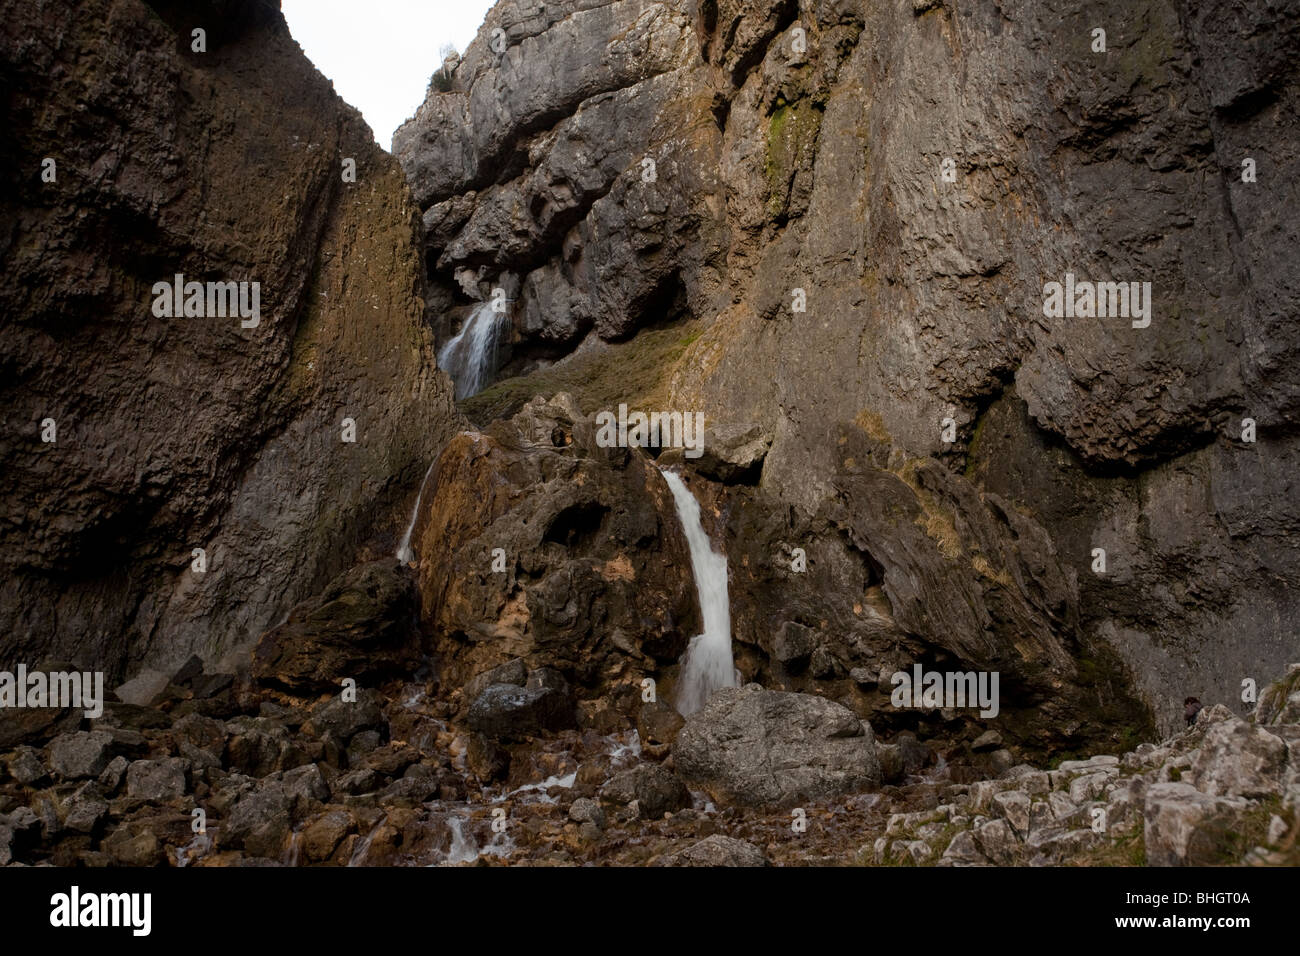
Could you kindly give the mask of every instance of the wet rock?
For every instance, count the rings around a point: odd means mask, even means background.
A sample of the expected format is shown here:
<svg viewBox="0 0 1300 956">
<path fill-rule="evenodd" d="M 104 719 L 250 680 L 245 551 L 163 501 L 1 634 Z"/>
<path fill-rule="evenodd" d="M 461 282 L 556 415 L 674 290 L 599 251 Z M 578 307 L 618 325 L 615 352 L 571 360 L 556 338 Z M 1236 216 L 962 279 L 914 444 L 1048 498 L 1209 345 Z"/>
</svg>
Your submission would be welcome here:
<svg viewBox="0 0 1300 956">
<path fill-rule="evenodd" d="M 252 656 L 252 673 L 259 681 L 298 693 L 336 691 L 345 677 L 370 685 L 414 670 L 419 660 L 416 599 L 412 576 L 389 559 L 361 565 L 335 578 L 320 595 L 294 608 L 286 622 L 264 634 Z"/>
<path fill-rule="evenodd" d="M 917 740 L 916 736 L 910 732 L 904 731 L 895 736 L 892 742 L 896 745 L 899 754 L 902 760 L 904 773 L 911 775 L 919 774 L 931 760 L 931 754 L 929 748 Z"/>
<path fill-rule="evenodd" d="M 616 774 L 600 791 L 601 801 L 611 804 L 625 806 L 635 802 L 642 817 L 651 820 L 661 819 L 664 815 L 691 806 L 690 794 L 685 785 L 677 776 L 658 763 L 641 763 L 634 767 Z"/>
<path fill-rule="evenodd" d="M 49 748 L 49 763 L 52 771 L 61 778 L 69 780 L 98 776 L 107 766 L 112 756 L 113 737 L 104 730 L 63 735 L 52 742 Z"/>
<path fill-rule="evenodd" d="M 599 829 L 604 829 L 606 821 L 605 814 L 597 801 L 587 798 L 577 798 L 570 806 L 568 814 L 569 819 L 580 824 L 590 824 Z"/>
<path fill-rule="evenodd" d="M 899 747 L 893 744 L 878 744 L 876 748 L 877 757 L 881 767 L 882 783 L 889 784 L 896 783 L 902 780 L 904 775 L 904 766 Z"/>
<path fill-rule="evenodd" d="M 342 810 L 332 810 L 313 821 L 304 828 L 302 834 L 302 850 L 307 859 L 314 862 L 323 862 L 330 859 L 343 840 L 353 830 L 353 822 L 350 814 Z"/>
<path fill-rule="evenodd" d="M 307 762 L 307 755 L 292 739 L 287 729 L 278 723 L 265 718 L 239 717 L 225 725 L 231 735 L 227 746 L 226 757 L 229 768 L 235 772 L 254 777 L 263 777 L 277 771 L 289 769 Z"/>
<path fill-rule="evenodd" d="M 424 764 L 415 764 L 407 769 L 401 778 L 392 782 L 379 793 L 377 803 L 384 808 L 404 808 L 417 807 L 431 799 L 463 800 L 465 795 L 465 790 L 458 776 L 441 772 Z"/>
<path fill-rule="evenodd" d="M 972 750 L 978 753 L 992 751 L 998 749 L 1002 744 L 1002 737 L 997 731 L 989 730 L 982 734 L 972 742 L 971 746 Z"/>
<path fill-rule="evenodd" d="M 96 668 L 112 674 L 139 662 L 170 675 L 190 653 L 223 653 L 241 648 L 345 567 L 376 525 L 410 506 L 407 496 L 457 420 L 423 315 L 419 222 L 401 171 L 293 42 L 275 4 L 209 5 L 209 54 L 195 58 L 189 48 L 189 22 L 178 6 L 62 1 L 13 21 L 28 38 L 44 34 L 46 13 L 61 25 L 56 39 L 24 54 L 6 40 L 0 58 L 15 66 L 5 84 L 14 96 L 4 124 L 44 156 L 62 142 L 59 190 L 22 186 L 4 197 L 3 221 L 26 221 L 33 244 L 8 247 L 0 312 L 16 321 L 12 348 L 49 372 L 43 380 L 5 376 L 2 406 L 59 409 L 60 424 L 81 422 L 82 439 L 58 460 L 26 451 L 27 438 L 0 438 L 5 515 L 59 515 L 35 536 L 25 519 L 2 530 L 8 587 L 0 604 L 0 630 L 21 634 L 32 654 L 93 648 Z M 232 316 L 181 326 L 148 313 L 151 282 L 183 272 L 187 280 L 260 281 L 263 291 L 255 328 Z M 95 335 L 58 344 L 38 331 L 56 311 L 81 327 L 133 327 L 152 343 Z M 106 150 L 135 155 L 133 170 L 89 174 Z M 343 409 L 357 410 L 358 440 L 340 454 L 339 421 Z M 228 128 L 230 156 L 182 146 Z M 112 250 L 135 249 L 147 273 L 128 280 Z M 38 278 L 49 297 L 41 304 L 13 290 Z M 340 181 L 338 156 L 356 160 L 358 183 Z M 190 570 L 191 545 L 209 556 L 203 575 Z M 114 560 L 102 561 L 104 534 L 113 540 Z M 88 90 L 78 75 L 95 75 L 104 84 Z M 145 385 L 157 373 L 169 383 L 164 390 Z M 366 316 L 367 335 L 355 334 L 359 315 Z M 38 114 L 24 106 L 33 96 L 44 106 Z"/>
<path fill-rule="evenodd" d="M 576 724 L 572 701 L 560 691 L 542 687 L 523 688 L 510 684 L 495 684 L 483 691 L 470 707 L 467 720 L 472 730 L 492 738 L 516 740 L 572 727 Z"/>
<path fill-rule="evenodd" d="M 387 732 L 387 723 L 382 710 L 383 700 L 377 692 L 369 688 L 359 688 L 356 693 L 356 701 L 346 701 L 340 694 L 314 708 L 308 721 L 303 727 L 303 733 L 319 735 L 329 734 L 344 742 L 350 741 L 355 734 L 365 730 L 375 730 L 385 737 Z"/>
<path fill-rule="evenodd" d="M 752 684 L 740 689 L 724 689 L 714 694 L 702 709 L 688 719 L 672 748 L 676 768 L 685 780 L 709 791 L 717 800 L 747 805 L 792 806 L 800 802 L 873 789 L 881 783 L 881 772 L 871 728 L 843 706 L 810 695 L 771 691 Z"/>
<path fill-rule="evenodd" d="M 182 758 L 165 758 L 157 760 L 143 760 L 132 762 L 126 773 L 127 794 L 130 798 L 151 802 L 165 802 L 181 798 L 187 791 L 188 762 Z"/>
<path fill-rule="evenodd" d="M 401 776 L 408 767 L 420 760 L 420 752 L 408 744 L 392 742 L 365 754 L 355 763 L 359 766 L 370 768 L 386 776 L 393 777 Z"/>
<path fill-rule="evenodd" d="M 528 673 L 526 662 L 521 658 L 516 658 L 477 675 L 465 685 L 464 694 L 466 700 L 473 701 L 492 684 L 505 684 L 523 687 L 527 683 Z"/>
<path fill-rule="evenodd" d="M 688 550 L 666 481 L 640 449 L 600 448 L 590 417 L 562 392 L 551 399 L 529 402 L 508 421 L 497 421 L 484 431 L 458 435 L 436 466 L 437 483 L 417 524 L 412 546 L 423 557 L 418 572 L 424 626 L 435 638 L 447 685 L 478 689 L 480 679 L 500 662 L 503 644 L 525 659 L 529 668 L 550 667 L 584 688 L 606 688 L 643 669 L 642 659 L 677 661 L 699 624 Z M 486 562 L 498 547 L 508 556 L 503 572 L 489 572 Z M 556 448 L 550 437 L 557 426 L 573 437 L 572 443 Z M 486 687 L 464 702 L 472 707 L 490 689 Z"/>
<path fill-rule="evenodd" d="M 349 767 L 356 766 L 361 764 L 382 745 L 384 739 L 378 730 L 368 729 L 356 733 L 349 742 L 346 750 Z"/>
<path fill-rule="evenodd" d="M 659 866 L 694 867 L 770 867 L 770 862 L 759 848 L 748 842 L 735 838 L 713 834 L 683 849 L 668 854 L 659 861 Z"/>
<path fill-rule="evenodd" d="M 818 633 L 807 626 L 790 621 L 783 623 L 773 642 L 772 653 L 774 658 L 792 669 L 797 669 L 807 664 L 818 644 Z"/>
<path fill-rule="evenodd" d="M 383 783 L 383 777 L 373 769 L 365 768 L 358 768 L 342 774 L 333 781 L 332 788 L 336 794 L 361 795 L 375 792 Z"/>
<path fill-rule="evenodd" d="M 287 771 L 283 774 L 282 781 L 285 795 L 289 801 L 292 817 L 296 820 L 302 818 L 317 805 L 330 800 L 330 789 L 320 770 L 317 766 L 310 764 Z"/>
<path fill-rule="evenodd" d="M 685 723 L 684 719 L 670 703 L 658 698 L 655 702 L 643 704 L 637 715 L 637 732 L 645 755 L 655 759 L 660 759 L 667 756 L 676 737 Z"/>
<path fill-rule="evenodd" d="M 508 752 L 482 733 L 472 733 L 468 735 L 466 746 L 466 760 L 468 768 L 481 783 L 489 783 L 505 779 L 509 772 L 510 756 Z"/>
</svg>

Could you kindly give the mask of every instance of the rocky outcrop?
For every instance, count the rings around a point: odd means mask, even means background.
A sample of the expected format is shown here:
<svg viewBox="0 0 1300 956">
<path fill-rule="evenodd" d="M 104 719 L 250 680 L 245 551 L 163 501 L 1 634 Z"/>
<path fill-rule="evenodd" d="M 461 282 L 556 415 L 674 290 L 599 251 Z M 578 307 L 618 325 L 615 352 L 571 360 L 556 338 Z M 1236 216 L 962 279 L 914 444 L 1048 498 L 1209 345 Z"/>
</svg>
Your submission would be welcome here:
<svg viewBox="0 0 1300 956">
<path fill-rule="evenodd" d="M 881 771 L 871 727 L 840 705 L 813 696 L 765 690 L 752 684 L 740 689 L 727 688 L 716 692 L 702 709 L 689 717 L 671 748 L 677 769 L 687 781 L 707 791 L 716 800 L 743 805 L 783 807 L 871 789 L 881 783 Z"/>
<path fill-rule="evenodd" d="M 449 693 L 464 687 L 475 677 L 513 658 L 523 658 L 529 668 L 551 668 L 573 683 L 579 697 L 610 693 L 614 687 L 675 663 L 698 626 L 699 617 L 687 545 L 675 517 L 670 490 L 650 459 L 637 449 L 599 448 L 591 423 L 566 395 L 547 402 L 537 399 L 509 421 L 496 423 L 484 432 L 464 432 L 453 438 L 428 479 L 413 539 L 423 620 L 443 661 L 442 678 Z"/>
<path fill-rule="evenodd" d="M 0 201 L 3 328 L 0 466 L 6 476 L 0 518 L 2 664 L 69 657 L 118 679 L 143 662 L 165 670 L 197 651 L 210 659 L 247 644 L 352 564 L 361 542 L 399 522 L 410 491 L 446 437 L 455 416 L 424 325 L 418 215 L 400 170 L 292 41 L 275 5 L 258 2 L 58 2 L 16 11 L 0 26 L 0 64 L 6 86 L 4 160 L 17 178 Z M 153 286 L 179 274 L 186 280 L 259 283 L 257 320 L 233 314 L 159 317 Z M 205 52 L 195 51 L 195 29 L 205 30 Z"/>
<path fill-rule="evenodd" d="M 1055 770 L 1041 771 L 1022 764 L 993 779 L 980 781 L 931 810 L 894 814 L 872 848 L 874 862 L 887 863 L 906 857 L 939 865 L 1056 864 L 1180 866 L 1295 865 L 1296 836 L 1300 831 L 1296 777 L 1300 727 L 1292 724 L 1261 728 L 1257 714 L 1249 720 L 1238 718 L 1221 705 L 1202 711 L 1193 727 L 1157 745 L 1145 743 L 1124 756 L 1098 755 L 1086 760 L 1062 761 Z"/>
<path fill-rule="evenodd" d="M 944 3 L 571 0 L 542 7 L 503 0 L 450 78 L 395 139 L 424 214 L 432 280 L 448 306 L 497 283 L 515 290 L 515 372 L 555 360 L 575 368 L 593 339 L 621 338 L 668 316 L 704 322 L 705 330 L 658 375 L 674 408 L 703 410 L 712 426 L 752 425 L 772 437 L 758 480 L 773 509 L 850 528 L 861 563 L 881 575 L 895 624 L 926 653 L 955 654 L 969 666 L 991 655 L 1021 657 L 1011 632 L 1027 629 L 1037 695 L 1054 682 L 1086 684 L 1122 711 L 1128 685 L 1167 733 L 1177 727 L 1183 696 L 1235 701 L 1243 681 L 1277 672 L 1300 617 L 1300 515 L 1285 489 L 1296 460 L 1295 288 L 1282 253 L 1299 237 L 1284 215 L 1300 160 L 1294 63 L 1284 53 L 1300 36 L 1300 11 L 1257 3 L 1157 0 L 1097 14 L 1080 2 L 1050 9 L 1021 1 L 979 14 Z M 1150 283 L 1150 315 L 1045 315 L 1046 283 L 1085 280 Z M 882 527 L 876 494 L 908 500 L 870 467 L 912 484 L 932 541 L 916 538 L 911 520 Z M 621 52 L 632 41 L 645 51 L 637 70 L 625 70 Z M 1085 666 L 1073 677 L 1059 651 Z"/>
</svg>

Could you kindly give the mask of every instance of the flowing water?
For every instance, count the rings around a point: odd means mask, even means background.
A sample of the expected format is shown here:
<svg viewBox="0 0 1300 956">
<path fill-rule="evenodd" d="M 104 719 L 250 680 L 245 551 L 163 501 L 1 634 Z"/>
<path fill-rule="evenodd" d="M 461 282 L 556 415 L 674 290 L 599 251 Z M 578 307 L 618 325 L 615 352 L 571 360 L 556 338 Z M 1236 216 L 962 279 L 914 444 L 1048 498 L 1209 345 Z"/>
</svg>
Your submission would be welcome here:
<svg viewBox="0 0 1300 956">
<path fill-rule="evenodd" d="M 675 707 L 685 717 L 701 708 L 713 692 L 721 688 L 738 686 L 739 680 L 734 666 L 731 644 L 727 562 L 725 556 L 715 551 L 701 523 L 699 504 L 678 475 L 665 471 L 663 475 L 670 488 L 689 548 L 703 622 L 703 632 L 692 638 L 682 659 L 676 693 Z"/>
<path fill-rule="evenodd" d="M 495 311 L 490 303 L 483 303 L 476 307 L 453 338 L 447 341 L 438 355 L 438 365 L 453 379 L 455 386 L 455 399 L 459 401 L 476 394 L 490 384 L 497 370 L 499 344 L 505 325 L 505 316 Z"/>
<path fill-rule="evenodd" d="M 402 564 L 408 564 L 416 560 L 411 546 L 411 540 L 418 517 L 423 491 L 434 468 L 434 463 L 431 463 L 421 484 L 411 516 L 396 553 L 397 560 Z"/>
<path fill-rule="evenodd" d="M 490 384 L 497 368 L 499 342 L 505 325 L 504 315 L 495 311 L 489 303 L 483 303 L 475 308 L 456 335 L 445 343 L 438 355 L 438 366 L 452 378 L 455 388 L 455 399 L 458 401 L 476 394 Z M 417 520 L 424 487 L 434 467 L 432 462 L 422 483 L 409 521 L 396 553 L 397 560 L 404 565 L 414 561 L 411 539 Z"/>
</svg>

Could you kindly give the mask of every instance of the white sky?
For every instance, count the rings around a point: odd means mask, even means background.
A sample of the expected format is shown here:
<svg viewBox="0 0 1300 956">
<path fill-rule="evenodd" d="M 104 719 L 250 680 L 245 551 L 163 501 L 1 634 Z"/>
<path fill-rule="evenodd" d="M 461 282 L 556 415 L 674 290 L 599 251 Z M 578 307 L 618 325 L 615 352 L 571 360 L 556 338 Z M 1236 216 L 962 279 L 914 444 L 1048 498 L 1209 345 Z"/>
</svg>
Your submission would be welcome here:
<svg viewBox="0 0 1300 956">
<path fill-rule="evenodd" d="M 463 54 L 494 0 L 317 0 L 282 0 L 281 7 L 291 32 L 315 67 L 332 82 L 339 95 L 362 113 L 382 148 L 390 149 L 392 132 L 414 113 L 422 101 L 432 73 L 441 63 L 440 48 L 450 42 Z"/>
</svg>

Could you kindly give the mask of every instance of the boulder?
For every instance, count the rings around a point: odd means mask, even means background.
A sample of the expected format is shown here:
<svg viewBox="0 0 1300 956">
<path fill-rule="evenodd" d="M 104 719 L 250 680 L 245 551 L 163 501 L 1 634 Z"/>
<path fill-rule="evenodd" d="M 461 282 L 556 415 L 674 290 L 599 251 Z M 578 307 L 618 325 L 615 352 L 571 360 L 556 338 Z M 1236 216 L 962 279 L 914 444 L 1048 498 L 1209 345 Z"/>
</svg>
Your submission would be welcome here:
<svg viewBox="0 0 1300 956">
<path fill-rule="evenodd" d="M 257 788 L 239 799 L 226 820 L 222 823 L 219 833 L 220 844 L 224 847 L 242 848 L 251 855 L 278 858 L 287 845 L 290 828 L 290 802 L 282 785 L 271 783 Z"/>
<path fill-rule="evenodd" d="M 516 658 L 476 675 L 465 685 L 464 696 L 467 701 L 473 701 L 492 684 L 508 684 L 522 687 L 527 683 L 528 673 L 526 662 L 521 658 Z"/>
<path fill-rule="evenodd" d="M 598 802 L 589 798 L 577 798 L 570 806 L 568 814 L 569 819 L 580 824 L 591 824 L 600 829 L 604 829 L 606 822 L 605 813 Z"/>
<path fill-rule="evenodd" d="M 667 701 L 657 698 L 655 702 L 643 704 L 637 715 L 637 732 L 644 753 L 648 756 L 657 759 L 667 756 L 676 737 L 686 722 L 679 712 Z"/>
<path fill-rule="evenodd" d="M 772 434 L 757 424 L 716 424 L 705 429 L 702 454 L 694 462 L 694 468 L 705 476 L 724 483 L 734 483 L 755 481 L 772 442 Z"/>
<path fill-rule="evenodd" d="M 1230 841 L 1240 825 L 1239 815 L 1249 807 L 1244 799 L 1214 796 L 1201 792 L 1189 784 L 1177 782 L 1155 784 L 1147 789 L 1144 804 L 1144 836 L 1147 866 L 1199 866 L 1216 865 L 1235 861 L 1230 859 Z"/>
<path fill-rule="evenodd" d="M 655 821 L 667 814 L 691 806 L 690 792 L 677 776 L 658 763 L 641 763 L 634 767 L 616 774 L 600 791 L 601 801 L 625 807 L 636 801 L 641 817 Z"/>
<path fill-rule="evenodd" d="M 689 717 L 672 747 L 676 770 L 685 780 L 706 790 L 718 801 L 744 805 L 789 807 L 803 802 L 873 789 L 881 784 L 882 774 L 870 725 L 839 704 L 811 695 L 766 690 L 754 683 L 741 688 L 726 688 L 715 693 L 702 709 Z"/>
<path fill-rule="evenodd" d="M 491 738 L 516 740 L 576 726 L 572 700 L 560 690 L 548 687 L 521 687 L 511 684 L 496 684 L 485 689 L 471 705 L 467 718 L 470 728 Z"/>
<path fill-rule="evenodd" d="M 178 799 L 187 792 L 186 782 L 188 765 L 184 758 L 164 758 L 157 760 L 141 760 L 131 763 L 126 774 L 127 795 L 132 798 L 150 802 L 163 802 Z"/>
<path fill-rule="evenodd" d="M 771 865 L 761 850 L 752 844 L 739 839 L 718 834 L 713 834 L 683 849 L 672 852 L 661 858 L 656 865 L 680 867 L 766 867 Z"/>
<path fill-rule="evenodd" d="M 1287 760 L 1287 747 L 1285 741 L 1273 734 L 1244 720 L 1236 718 L 1213 725 L 1206 733 L 1192 765 L 1192 782 L 1196 788 L 1212 796 L 1242 796 L 1254 798 L 1277 795 L 1282 792 L 1283 776 Z"/>
<path fill-rule="evenodd" d="M 314 862 L 323 862 L 330 858 L 354 825 L 351 816 L 344 810 L 331 810 L 313 821 L 304 828 L 302 836 L 302 850 L 307 859 Z"/>
<path fill-rule="evenodd" d="M 382 710 L 383 698 L 371 688 L 361 688 L 356 691 L 355 700 L 345 700 L 340 693 L 314 708 L 307 723 L 303 725 L 303 732 L 310 735 L 330 735 L 346 744 L 356 734 L 364 730 L 376 730 L 385 738 L 387 734 L 387 723 Z"/>
<path fill-rule="evenodd" d="M 49 762 L 51 770 L 60 777 L 68 780 L 98 776 L 107 766 L 112 757 L 113 736 L 104 730 L 66 734 L 55 739 L 49 746 Z"/>
</svg>

